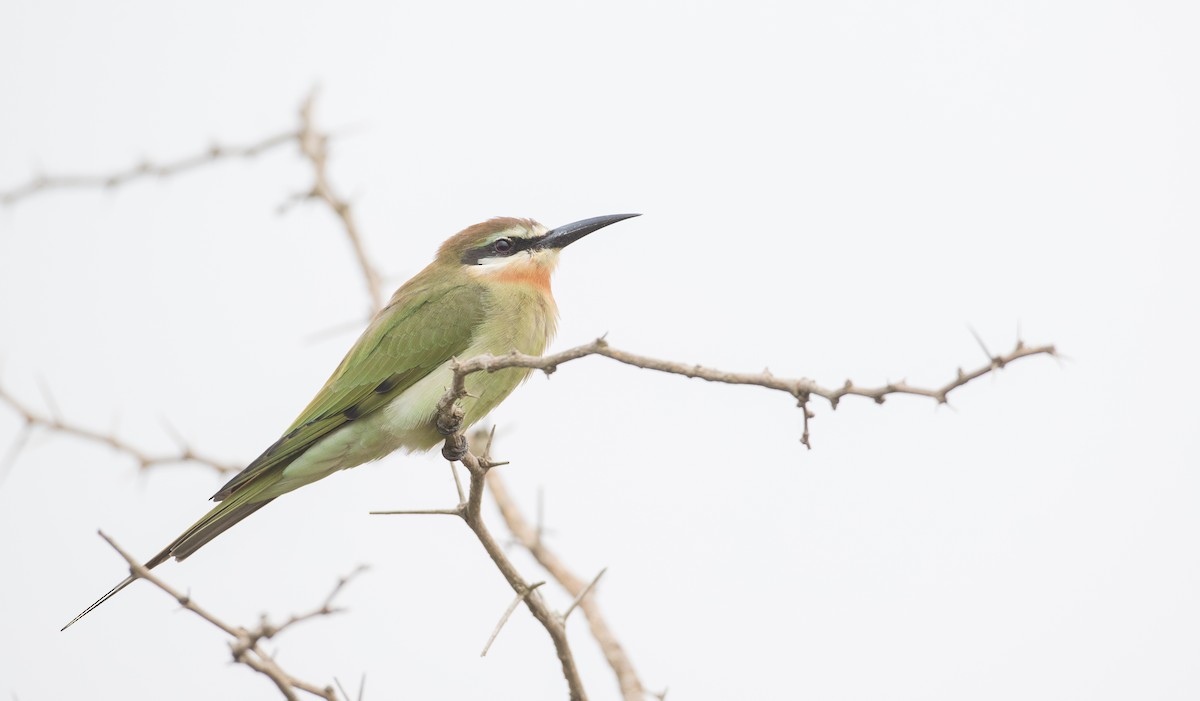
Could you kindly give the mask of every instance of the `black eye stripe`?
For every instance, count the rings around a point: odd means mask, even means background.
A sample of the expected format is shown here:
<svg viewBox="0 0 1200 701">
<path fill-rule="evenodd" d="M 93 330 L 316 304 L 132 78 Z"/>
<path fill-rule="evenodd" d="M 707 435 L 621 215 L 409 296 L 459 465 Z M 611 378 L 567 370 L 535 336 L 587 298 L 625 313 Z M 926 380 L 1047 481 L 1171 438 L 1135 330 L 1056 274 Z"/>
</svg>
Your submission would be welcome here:
<svg viewBox="0 0 1200 701">
<path fill-rule="evenodd" d="M 480 264 L 482 260 L 487 258 L 511 256 L 521 251 L 528 250 L 537 246 L 542 237 L 525 238 L 521 237 L 503 237 L 485 246 L 469 250 L 463 254 L 461 260 L 462 264 L 476 265 Z M 497 245 L 503 241 L 507 241 L 510 247 L 505 250 L 500 250 Z"/>
</svg>

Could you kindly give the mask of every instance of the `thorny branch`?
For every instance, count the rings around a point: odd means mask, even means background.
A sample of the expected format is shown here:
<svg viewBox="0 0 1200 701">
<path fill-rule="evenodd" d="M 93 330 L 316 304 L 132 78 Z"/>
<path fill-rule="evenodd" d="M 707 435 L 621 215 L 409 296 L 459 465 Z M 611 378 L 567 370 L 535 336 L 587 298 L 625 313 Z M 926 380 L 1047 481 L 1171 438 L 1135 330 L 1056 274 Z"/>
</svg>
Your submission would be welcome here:
<svg viewBox="0 0 1200 701">
<path fill-rule="evenodd" d="M 314 183 L 309 191 L 298 196 L 303 199 L 314 199 L 324 202 L 340 220 L 344 232 L 353 250 L 370 298 L 373 312 L 383 306 L 383 295 L 380 277 L 368 257 L 349 203 L 334 191 L 329 181 L 327 166 L 329 136 L 314 127 L 313 113 L 317 92 L 315 88 L 302 104 L 299 114 L 301 127 L 297 137 L 301 150 L 313 167 Z"/>
<path fill-rule="evenodd" d="M 260 624 L 257 631 L 261 633 L 259 638 L 268 639 L 299 623 L 315 618 L 343 612 L 345 610 L 334 606 L 335 599 L 350 582 L 369 568 L 365 565 L 360 565 L 348 574 L 339 578 L 334 587 L 320 606 L 304 613 L 291 615 L 284 622 L 272 625 L 264 614 L 260 620 Z"/>
<path fill-rule="evenodd" d="M 293 200 L 313 199 L 323 202 L 338 217 L 351 245 L 371 299 L 372 312 L 383 305 L 381 279 L 367 255 L 350 203 L 333 189 L 328 176 L 328 143 L 331 136 L 317 127 L 313 116 L 317 94 L 315 88 L 303 102 L 298 114 L 298 128 L 273 135 L 249 145 L 228 145 L 214 144 L 201 152 L 184 158 L 160 163 L 144 160 L 126 169 L 104 174 L 78 175 L 36 175 L 27 182 L 0 193 L 0 205 L 12 205 L 42 192 L 58 189 L 114 189 L 138 180 L 153 178 L 165 178 L 203 167 L 217 161 L 240 158 L 250 159 L 290 143 L 296 143 L 302 155 L 312 166 L 314 180 L 310 189 L 296 196 Z"/>
<path fill-rule="evenodd" d="M 492 495 L 509 530 L 521 545 L 528 550 L 542 567 L 571 595 L 577 597 L 578 605 L 588 622 L 593 638 L 597 641 L 608 664 L 616 676 L 623 698 L 627 701 L 643 701 L 646 691 L 628 655 L 606 622 L 594 597 L 585 596 L 588 583 L 569 570 L 559 557 L 545 545 L 536 527 L 528 522 L 521 513 L 500 475 L 494 471 L 486 476 Z"/>
<path fill-rule="evenodd" d="M 106 174 L 78 175 L 37 175 L 27 182 L 5 191 L 0 191 L 0 205 L 11 205 L 45 191 L 57 189 L 113 189 L 137 180 L 152 178 L 165 178 L 202 167 L 217 161 L 241 158 L 253 158 L 288 143 L 296 141 L 301 133 L 296 131 L 288 131 L 268 137 L 250 145 L 238 146 L 214 144 L 200 153 L 172 161 L 160 163 L 144 160 L 126 169 Z"/>
<path fill-rule="evenodd" d="M 605 620 L 595 599 L 586 595 L 603 574 L 604 569 L 590 584 L 573 573 L 558 556 L 543 542 L 540 525 L 533 525 L 524 517 L 501 475 L 494 470 L 487 474 L 488 487 L 506 525 L 518 543 L 528 551 L 535 559 L 577 602 L 571 607 L 578 605 L 587 620 L 592 635 L 599 645 L 608 664 L 615 674 L 624 701 L 643 701 L 647 692 L 640 679 L 631 660 Z M 484 453 L 490 453 L 494 434 L 480 430 L 473 433 L 472 444 L 484 445 Z"/>
<path fill-rule="evenodd" d="M 166 464 L 190 462 L 208 467 L 221 474 L 234 471 L 239 468 L 199 453 L 182 441 L 178 452 L 170 454 L 151 454 L 119 438 L 113 433 L 104 433 L 68 422 L 55 411 L 48 415 L 40 414 L 17 399 L 0 386 L 0 403 L 6 404 L 25 422 L 25 429 L 6 457 L 5 464 L 15 459 L 31 430 L 39 428 L 74 436 L 96 444 L 105 445 L 134 459 L 142 470 Z"/>
<path fill-rule="evenodd" d="M 249 629 L 228 624 L 196 603 L 191 596 L 180 592 L 149 571 L 135 558 L 124 550 L 109 536 L 100 531 L 100 536 L 128 563 L 132 577 L 146 580 L 175 599 L 180 605 L 220 629 L 233 638 L 230 645 L 234 661 L 244 665 L 269 678 L 288 701 L 298 701 L 297 691 L 302 691 L 330 701 L 339 701 L 333 687 L 328 685 L 323 687 L 298 679 L 281 668 L 271 655 L 263 650 L 260 643 L 271 638 L 296 623 L 316 617 L 333 614 L 340 610 L 333 607 L 333 600 L 349 581 L 363 571 L 361 567 L 340 579 L 331 593 L 320 607 L 306 614 L 294 615 L 282 624 L 272 625 L 264 617 L 258 627 Z"/>
<path fill-rule="evenodd" d="M 905 394 L 933 398 L 938 404 L 946 404 L 950 393 L 976 379 L 1004 367 L 1018 359 L 1036 355 L 1057 356 L 1054 345 L 1027 346 L 1019 339 L 1011 352 L 990 356 L 987 364 L 968 372 L 959 367 L 956 378 L 937 388 L 914 387 L 903 381 L 876 387 L 860 387 L 848 379 L 838 388 L 826 388 L 807 378 L 779 378 L 766 371 L 759 373 L 738 373 L 648 357 L 613 348 L 601 337 L 589 343 L 546 356 L 530 356 L 515 352 L 502 356 L 484 355 L 453 363 L 453 385 L 443 396 L 442 403 L 452 402 L 467 396 L 465 380 L 468 375 L 478 372 L 493 372 L 508 368 L 527 368 L 541 370 L 548 375 L 556 371 L 559 365 L 588 356 L 598 355 L 635 367 L 718 383 L 757 386 L 790 394 L 804 411 L 804 432 L 801 440 L 809 449 L 808 420 L 812 416 L 807 406 L 813 396 L 823 397 L 835 410 L 844 396 L 859 396 L 869 398 L 882 405 L 889 395 Z"/>
<path fill-rule="evenodd" d="M 389 511 L 370 512 L 379 515 L 419 514 L 440 513 L 460 516 L 477 538 L 518 597 L 550 635 L 573 701 L 585 701 L 587 696 L 567 638 L 565 617 L 551 610 L 535 586 L 527 583 L 509 559 L 500 543 L 493 537 L 482 518 L 481 507 L 488 471 L 505 463 L 493 461 L 487 451 L 479 457 L 471 452 L 461 430 L 463 411 L 456 401 L 443 398 L 438 405 L 437 418 L 439 429 L 446 437 L 442 451 L 447 460 L 461 462 L 470 475 L 466 501 L 451 510 Z M 508 617 L 506 613 L 492 635 L 493 640 Z"/>
</svg>

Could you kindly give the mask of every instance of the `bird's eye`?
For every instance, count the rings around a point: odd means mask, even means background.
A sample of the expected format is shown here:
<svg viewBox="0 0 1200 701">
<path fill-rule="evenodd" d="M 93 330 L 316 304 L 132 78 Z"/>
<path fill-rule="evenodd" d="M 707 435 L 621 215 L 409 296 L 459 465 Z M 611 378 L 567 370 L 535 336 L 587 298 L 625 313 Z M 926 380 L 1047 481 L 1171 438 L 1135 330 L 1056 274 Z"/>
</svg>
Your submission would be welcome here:
<svg viewBox="0 0 1200 701">
<path fill-rule="evenodd" d="M 493 243 L 493 247 L 496 252 L 502 254 L 510 253 L 514 247 L 513 242 L 507 238 L 500 238 Z"/>
</svg>

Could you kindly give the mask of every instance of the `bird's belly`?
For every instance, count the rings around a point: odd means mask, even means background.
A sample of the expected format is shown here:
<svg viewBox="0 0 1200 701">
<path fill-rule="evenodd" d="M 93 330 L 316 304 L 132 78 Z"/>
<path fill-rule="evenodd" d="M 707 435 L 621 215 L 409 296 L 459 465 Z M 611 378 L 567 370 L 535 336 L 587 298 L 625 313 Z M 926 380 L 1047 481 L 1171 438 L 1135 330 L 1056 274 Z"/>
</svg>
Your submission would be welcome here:
<svg viewBox="0 0 1200 701">
<path fill-rule="evenodd" d="M 436 427 L 436 407 L 453 381 L 451 365 L 447 362 L 408 389 L 379 411 L 381 429 L 391 436 L 394 442 L 383 454 L 399 448 L 412 452 L 428 450 L 444 439 Z M 464 410 L 463 427 L 468 427 L 481 419 L 523 382 L 530 372 L 525 369 L 509 369 L 490 373 L 475 373 L 465 378 L 468 396 L 459 401 Z M 467 358 L 497 352 L 489 349 L 472 349 L 462 357 Z"/>
</svg>

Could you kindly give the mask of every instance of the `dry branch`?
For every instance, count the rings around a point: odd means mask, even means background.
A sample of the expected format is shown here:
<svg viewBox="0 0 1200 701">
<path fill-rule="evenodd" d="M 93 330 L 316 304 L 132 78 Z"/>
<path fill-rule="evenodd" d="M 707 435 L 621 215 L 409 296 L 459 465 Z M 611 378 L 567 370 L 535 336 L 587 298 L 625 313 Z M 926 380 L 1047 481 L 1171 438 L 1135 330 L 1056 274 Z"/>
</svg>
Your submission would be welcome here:
<svg viewBox="0 0 1200 701">
<path fill-rule="evenodd" d="M 217 161 L 240 158 L 252 158 L 298 139 L 299 131 L 289 131 L 271 136 L 249 145 L 237 146 L 214 144 L 198 154 L 175 160 L 160 163 L 144 160 L 126 169 L 104 174 L 78 175 L 37 175 L 27 182 L 0 193 L 0 205 L 11 205 L 45 191 L 60 189 L 113 189 L 134 181 L 156 177 L 165 178 L 205 166 Z"/>
<path fill-rule="evenodd" d="M 298 622 L 320 616 L 329 615 L 338 611 L 333 606 L 333 600 L 349 581 L 365 568 L 360 567 L 350 574 L 340 579 L 331 593 L 320 607 L 306 614 L 294 615 L 282 624 L 272 625 L 264 617 L 258 627 L 249 629 L 229 624 L 197 604 L 191 596 L 180 592 L 149 571 L 136 559 L 124 550 L 110 537 L 100 531 L 101 536 L 129 564 L 131 576 L 137 579 L 144 579 L 172 597 L 183 607 L 220 629 L 233 638 L 230 645 L 234 661 L 268 677 L 288 701 L 298 701 L 297 691 L 303 691 L 329 701 L 338 701 L 334 688 L 328 685 L 323 687 L 298 679 L 281 668 L 272 657 L 262 649 L 260 642 L 269 639 Z"/>
<path fill-rule="evenodd" d="M 314 179 L 313 186 L 309 191 L 300 195 L 300 199 L 315 199 L 325 203 L 339 219 L 346 237 L 352 248 L 370 298 L 373 312 L 383 306 L 383 295 L 380 277 L 367 254 L 349 202 L 335 192 L 329 180 L 327 167 L 328 153 L 327 148 L 329 137 L 314 126 L 313 114 L 317 92 L 315 88 L 302 104 L 299 114 L 300 124 L 298 139 L 302 154 L 312 164 Z"/>
<path fill-rule="evenodd" d="M 65 421 L 55 410 L 51 415 L 40 414 L 15 398 L 0 386 L 0 403 L 7 404 L 24 422 L 26 428 L 17 438 L 5 459 L 5 464 L 15 459 L 33 429 L 40 428 L 77 437 L 89 442 L 107 446 L 134 459 L 142 470 L 162 465 L 191 462 L 210 468 L 221 474 L 234 471 L 239 468 L 199 453 L 181 440 L 178 452 L 167 454 L 151 454 L 119 438 L 113 433 L 104 433 Z"/>
<path fill-rule="evenodd" d="M 378 515 L 429 513 L 447 514 L 452 513 L 461 517 L 478 539 L 513 591 L 550 635 L 573 701 L 585 701 L 587 696 L 567 638 L 564 616 L 551 610 L 535 586 L 526 582 L 488 529 L 482 518 L 481 507 L 488 471 L 504 463 L 493 461 L 487 451 L 480 457 L 470 451 L 466 439 L 461 432 L 462 410 L 455 401 L 443 401 L 438 404 L 438 427 L 446 437 L 442 452 L 448 460 L 461 462 L 468 471 L 470 476 L 466 501 L 451 510 L 401 511 L 376 511 L 370 513 Z M 496 630 L 508 619 L 505 614 Z"/>
<path fill-rule="evenodd" d="M 328 174 L 328 143 L 331 135 L 317 128 L 313 116 L 317 94 L 315 88 L 303 102 L 298 114 L 299 128 L 270 136 L 252 144 L 237 146 L 214 144 L 200 153 L 172 161 L 160 162 L 144 160 L 129 168 L 108 173 L 85 175 L 37 175 L 27 182 L 0 192 L 0 205 L 12 205 L 42 192 L 58 189 L 114 189 L 138 180 L 150 178 L 165 178 L 203 167 L 217 161 L 239 158 L 253 158 L 286 144 L 295 143 L 301 154 L 313 167 L 313 184 L 309 190 L 296 196 L 293 200 L 313 199 L 324 203 L 338 218 L 352 248 L 372 304 L 372 312 L 382 306 L 383 298 L 381 279 L 368 257 L 349 202 L 332 188 Z"/>
<path fill-rule="evenodd" d="M 902 381 L 877 387 L 861 387 L 848 380 L 837 389 L 826 388 L 807 378 L 779 378 L 766 371 L 759 373 L 737 373 L 648 357 L 612 348 L 602 336 L 592 342 L 546 356 L 532 356 L 513 352 L 503 356 L 484 355 L 453 363 L 453 386 L 445 391 L 439 407 L 466 397 L 465 377 L 476 372 L 493 372 L 508 368 L 526 368 L 542 370 L 548 375 L 556 371 L 560 365 L 589 356 L 603 356 L 634 367 L 726 384 L 758 386 L 787 393 L 794 397 L 804 412 L 804 432 L 801 441 L 810 448 L 807 423 L 811 415 L 807 407 L 809 401 L 814 395 L 827 399 L 834 410 L 844 396 L 859 396 L 869 398 L 881 405 L 889 395 L 904 394 L 931 398 L 945 405 L 951 392 L 982 376 L 999 369 L 1021 358 L 1037 355 L 1057 355 L 1054 345 L 1027 346 L 1019 339 L 1010 353 L 991 356 L 988 364 L 969 372 L 959 368 L 955 379 L 937 388 L 915 387 Z"/>
<path fill-rule="evenodd" d="M 539 492 L 539 517 L 537 525 L 531 524 L 523 515 L 499 473 L 491 470 L 487 476 L 488 487 L 501 515 L 517 544 L 525 548 L 562 588 L 575 598 L 564 615 L 564 621 L 576 607 L 580 608 L 588 622 L 591 634 L 598 644 L 607 663 L 614 673 L 623 699 L 627 701 L 643 701 L 646 691 L 629 657 L 606 621 L 595 598 L 587 595 L 607 569 L 604 569 L 589 583 L 574 574 L 565 564 L 544 542 L 541 518 L 541 504 Z M 480 429 L 473 432 L 471 444 L 484 446 L 484 453 L 490 453 L 494 441 L 495 431 L 494 425 L 490 432 Z"/>
<path fill-rule="evenodd" d="M 556 554 L 545 545 L 536 527 L 525 519 L 498 473 L 491 473 L 486 477 L 492 495 L 508 528 L 515 538 L 560 585 L 579 602 L 579 606 L 588 622 L 593 638 L 597 641 L 608 664 L 615 674 L 624 701 L 642 701 L 646 692 L 630 658 L 608 625 L 594 597 L 585 596 L 589 584 L 574 574 Z"/>
</svg>

